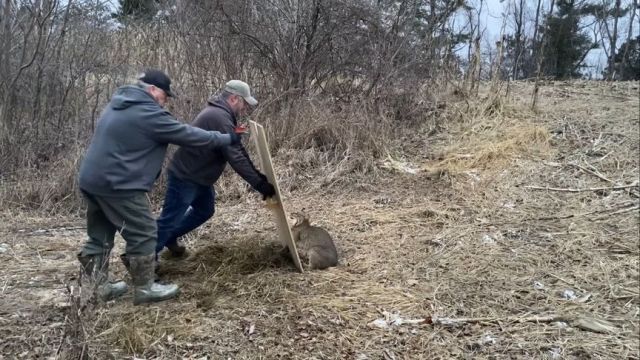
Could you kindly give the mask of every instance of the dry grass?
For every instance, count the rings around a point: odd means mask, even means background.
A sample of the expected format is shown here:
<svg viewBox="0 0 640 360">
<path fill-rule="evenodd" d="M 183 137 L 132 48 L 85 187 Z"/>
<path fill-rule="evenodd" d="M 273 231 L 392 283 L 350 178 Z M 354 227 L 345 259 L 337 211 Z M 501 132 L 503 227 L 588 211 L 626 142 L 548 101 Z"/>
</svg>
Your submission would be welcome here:
<svg viewBox="0 0 640 360">
<path fill-rule="evenodd" d="M 417 170 L 415 175 L 377 160 L 373 177 L 352 172 L 337 175 L 319 150 L 282 152 L 277 157 L 277 171 L 285 179 L 313 174 L 301 187 L 287 185 L 287 205 L 290 210 L 306 209 L 312 221 L 326 228 L 335 237 L 342 259 L 339 268 L 299 274 L 287 260 L 280 257 L 274 226 L 268 211 L 252 196 L 219 204 L 216 217 L 187 239 L 192 254 L 185 260 L 163 259 L 163 276 L 183 286 L 180 299 L 155 305 L 132 307 L 130 297 L 103 305 L 84 316 L 85 347 L 92 358 L 143 358 L 326 359 L 413 359 L 482 358 L 603 359 L 638 358 L 640 321 L 638 227 L 638 188 L 575 192 L 536 190 L 526 186 L 584 189 L 630 184 L 639 178 L 638 151 L 640 147 L 636 83 L 613 86 L 605 83 L 555 83 L 542 89 L 539 112 L 527 110 L 531 84 L 512 84 L 511 94 L 487 111 L 486 101 L 478 100 L 462 110 L 452 105 L 445 109 L 455 121 L 417 130 L 398 141 L 388 154 L 395 162 Z M 82 229 L 67 229 L 82 219 L 57 218 L 49 219 L 23 213 L 16 217 L 5 211 L 2 237 L 7 251 L 0 255 L 2 303 L 0 318 L 1 353 L 8 357 L 53 356 L 62 341 L 73 308 L 64 287 L 75 274 L 74 252 L 83 241 Z M 457 325 L 411 323 L 380 328 L 373 321 L 397 316 L 407 319 L 472 319 Z M 615 327 L 610 333 L 589 332 L 570 320 L 586 316 L 607 321 Z M 568 321 L 520 322 L 525 317 L 558 315 Z M 116 264 L 115 275 L 124 276 L 123 268 Z M 32 232 L 38 228 L 57 229 L 45 232 Z M 332 175 L 348 179 L 327 181 Z"/>
<path fill-rule="evenodd" d="M 75 212 L 80 204 L 77 183 L 77 176 L 83 149 L 76 145 L 67 154 L 50 163 L 44 168 L 27 167 L 5 179 L 0 178 L 0 208 L 7 208 L 25 210 L 33 210 L 55 214 Z"/>
<path fill-rule="evenodd" d="M 485 170 L 498 167 L 503 168 L 507 166 L 516 158 L 528 157 L 533 158 L 543 157 L 549 153 L 550 149 L 549 143 L 550 135 L 547 129 L 541 126 L 531 125 L 514 126 L 504 129 L 491 128 L 492 131 L 467 135 L 469 139 L 467 144 L 461 143 L 447 150 L 442 160 L 435 164 L 435 169 L 427 167 L 428 172 L 439 170 L 454 174 L 474 169 Z"/>
</svg>

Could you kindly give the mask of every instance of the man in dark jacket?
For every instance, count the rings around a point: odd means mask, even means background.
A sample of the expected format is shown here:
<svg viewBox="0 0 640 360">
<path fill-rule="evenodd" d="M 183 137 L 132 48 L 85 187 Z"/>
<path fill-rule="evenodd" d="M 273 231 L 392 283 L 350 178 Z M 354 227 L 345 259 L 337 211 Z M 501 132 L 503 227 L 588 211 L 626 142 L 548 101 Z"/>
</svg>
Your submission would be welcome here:
<svg viewBox="0 0 640 360">
<path fill-rule="evenodd" d="M 206 131 L 180 123 L 163 107 L 169 97 L 173 96 L 168 76 L 159 70 L 148 70 L 138 78 L 138 84 L 119 87 L 101 115 L 91 142 L 81 166 L 79 176 L 79 186 L 88 204 L 87 213 L 87 228 L 88 238 L 78 258 L 83 267 L 84 274 L 90 278 L 98 294 L 104 301 L 116 297 L 127 291 L 127 285 L 123 282 L 109 283 L 108 278 L 108 268 L 110 252 L 113 246 L 115 234 L 118 230 L 126 242 L 126 255 L 124 259 L 134 284 L 134 304 L 165 300 L 176 296 L 180 290 L 173 284 L 164 285 L 154 282 L 155 253 L 157 233 L 156 225 L 149 207 L 147 195 L 160 172 L 168 143 L 186 146 L 196 146 L 208 150 L 226 146 L 239 141 L 239 137 L 214 131 Z"/>
<path fill-rule="evenodd" d="M 180 147 L 175 153 L 169 166 L 167 190 L 161 215 L 157 221 L 158 231 L 158 240 L 156 252 L 160 252 L 165 246 L 176 256 L 182 255 L 186 249 L 178 243 L 177 239 L 195 229 L 212 217 L 215 209 L 215 193 L 213 185 L 221 175 L 227 163 L 247 182 L 256 190 L 262 194 L 264 199 L 275 195 L 275 190 L 263 174 L 256 169 L 241 142 L 231 146 L 212 150 L 201 148 Z M 220 95 L 210 98 L 207 105 L 194 120 L 193 125 L 206 130 L 211 130 L 232 134 L 238 125 L 238 118 L 247 114 L 251 107 L 257 106 L 258 101 L 251 95 L 249 86 L 244 82 L 237 80 L 231 80 L 225 86 Z"/>
</svg>

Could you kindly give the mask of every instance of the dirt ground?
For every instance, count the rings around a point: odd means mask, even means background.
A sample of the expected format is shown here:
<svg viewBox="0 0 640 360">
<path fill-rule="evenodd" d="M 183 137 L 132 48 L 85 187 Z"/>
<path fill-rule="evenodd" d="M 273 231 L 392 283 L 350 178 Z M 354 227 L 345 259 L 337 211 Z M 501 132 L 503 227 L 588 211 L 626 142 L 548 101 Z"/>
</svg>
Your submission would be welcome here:
<svg viewBox="0 0 640 360">
<path fill-rule="evenodd" d="M 84 239 L 83 217 L 66 217 L 2 210 L 0 221 L 0 358 L 195 359 L 447 359 L 451 358 L 638 359 L 640 342 L 639 164 L 640 134 L 638 83 L 555 82 L 542 86 L 537 113 L 528 109 L 533 86 L 529 83 L 510 84 L 508 96 L 480 96 L 476 102 L 458 105 L 448 122 L 418 131 L 404 139 L 372 176 L 353 177 L 354 181 L 326 187 L 321 183 L 285 192 L 288 210 L 305 209 L 313 222 L 326 228 L 333 235 L 341 257 L 340 266 L 329 270 L 297 273 L 291 263 L 279 257 L 275 226 L 270 213 L 254 195 L 218 204 L 216 216 L 186 240 L 191 255 L 183 260 L 163 259 L 162 276 L 181 285 L 182 295 L 175 301 L 133 307 L 130 294 L 105 304 L 88 303 L 76 280 L 78 268 L 74 258 Z M 118 237 L 112 265 L 116 277 L 127 278 L 123 266 L 115 260 L 124 242 Z M 279 173 L 287 173 L 287 164 L 278 162 Z"/>
</svg>

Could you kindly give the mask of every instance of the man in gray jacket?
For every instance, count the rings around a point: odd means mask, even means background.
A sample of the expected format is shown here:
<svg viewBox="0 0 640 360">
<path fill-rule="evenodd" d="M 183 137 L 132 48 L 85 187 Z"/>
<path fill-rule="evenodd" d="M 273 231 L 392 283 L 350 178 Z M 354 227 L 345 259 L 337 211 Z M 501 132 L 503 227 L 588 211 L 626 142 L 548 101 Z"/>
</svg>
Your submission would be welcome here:
<svg viewBox="0 0 640 360">
<path fill-rule="evenodd" d="M 126 255 L 123 259 L 133 281 L 135 304 L 159 301 L 175 297 L 180 290 L 173 284 L 164 285 L 154 282 L 155 251 L 157 235 L 156 224 L 150 210 L 147 195 L 160 172 L 169 143 L 212 149 L 226 146 L 240 142 L 237 134 L 222 134 L 216 131 L 207 131 L 180 123 L 163 107 L 172 93 L 168 76 L 161 71 L 151 69 L 139 76 L 137 84 L 119 87 L 101 115 L 92 140 L 81 166 L 79 176 L 79 186 L 88 204 L 87 213 L 87 230 L 88 238 L 78 258 L 83 267 L 84 274 L 90 278 L 99 296 L 105 301 L 121 295 L 127 291 L 127 285 L 123 281 L 112 283 L 108 282 L 108 268 L 110 252 L 113 246 L 115 234 L 118 230 L 126 242 Z"/>
<path fill-rule="evenodd" d="M 182 147 L 177 150 L 170 163 L 167 174 L 167 190 L 161 215 L 158 220 L 158 239 L 156 251 L 160 252 L 165 246 L 176 256 L 182 255 L 186 249 L 176 239 L 195 229 L 212 217 L 215 210 L 215 192 L 212 186 L 219 178 L 228 164 L 248 183 L 266 199 L 275 195 L 275 190 L 264 175 L 256 169 L 242 144 L 238 143 L 228 147 L 211 150 L 202 148 Z M 251 95 L 249 85 L 238 79 L 227 82 L 219 95 L 210 98 L 207 105 L 192 122 L 193 126 L 207 130 L 219 131 L 223 133 L 233 134 L 238 126 L 238 118 L 247 114 L 251 107 L 257 106 L 258 101 Z"/>
</svg>

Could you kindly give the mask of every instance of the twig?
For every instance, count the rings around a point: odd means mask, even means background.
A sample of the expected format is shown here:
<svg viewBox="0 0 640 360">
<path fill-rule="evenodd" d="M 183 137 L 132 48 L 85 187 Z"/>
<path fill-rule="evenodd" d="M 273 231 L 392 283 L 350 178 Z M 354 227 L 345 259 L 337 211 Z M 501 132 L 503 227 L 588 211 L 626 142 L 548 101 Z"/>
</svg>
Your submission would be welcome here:
<svg viewBox="0 0 640 360">
<path fill-rule="evenodd" d="M 594 211 L 584 213 L 555 216 L 546 217 L 532 218 L 527 219 L 524 221 L 529 221 L 534 220 L 538 221 L 549 220 L 556 220 L 565 219 L 589 215 L 601 212 L 603 212 L 603 210 L 598 210 Z"/>
<path fill-rule="evenodd" d="M 599 97 L 601 96 L 624 100 L 635 100 L 638 98 L 628 96 L 616 95 L 602 94 L 598 94 L 579 91 L 569 90 L 565 90 L 565 92 L 570 94 L 589 95 L 595 95 Z"/>
<path fill-rule="evenodd" d="M 587 163 L 590 167 L 594 169 L 594 170 L 589 169 L 574 163 L 570 163 L 569 165 L 573 166 L 597 177 L 600 179 L 615 185 L 617 186 L 616 182 L 612 181 L 614 180 L 609 179 L 602 174 L 592 165 Z M 634 196 L 636 197 L 640 197 L 636 191 L 630 190 L 629 193 Z"/>
<path fill-rule="evenodd" d="M 501 321 L 515 323 L 523 323 L 527 322 L 540 323 L 549 323 L 559 321 L 568 323 L 577 328 L 593 332 L 602 333 L 614 333 L 620 330 L 617 327 L 608 321 L 600 319 L 584 316 L 573 317 L 558 315 L 550 315 L 546 316 L 527 316 L 519 317 L 489 318 L 443 318 L 431 317 L 431 323 L 437 325 L 452 326 L 473 323 L 498 323 Z"/>
<path fill-rule="evenodd" d="M 574 163 L 570 163 L 569 165 L 573 166 L 588 173 L 597 177 L 601 179 L 610 183 L 614 183 L 615 182 L 607 178 L 598 172 L 591 170 L 579 165 Z"/>
<path fill-rule="evenodd" d="M 26 235 L 39 235 L 56 231 L 71 231 L 82 230 L 86 229 L 86 226 L 76 226 L 72 227 L 63 227 L 44 229 L 37 229 L 25 234 Z M 28 229 L 23 229 L 16 231 L 19 232 L 24 232 Z"/>
<path fill-rule="evenodd" d="M 638 187 L 638 182 L 634 182 L 633 184 L 609 187 L 591 188 L 578 189 L 568 188 L 553 188 L 549 187 L 529 186 L 525 186 L 525 188 L 536 190 L 558 191 L 561 192 L 570 192 L 574 193 L 581 192 L 593 191 L 620 190 L 634 187 Z"/>
<path fill-rule="evenodd" d="M 547 276 L 548 275 L 557 279 L 575 288 L 581 292 L 586 294 L 588 292 L 575 284 L 565 279 L 551 273 L 547 272 Z"/>
<path fill-rule="evenodd" d="M 65 327 L 65 329 L 59 345 L 56 351 L 56 355 L 59 355 L 62 349 L 64 342 L 68 335 L 68 331 L 66 328 L 68 319 L 68 315 L 65 315 L 65 317 L 63 323 Z"/>
<path fill-rule="evenodd" d="M 521 221 L 531 221 L 554 220 L 567 219 L 569 218 L 578 217 L 600 213 L 605 213 L 611 211 L 618 210 L 613 213 L 607 214 L 607 216 L 613 215 L 613 214 L 623 210 L 628 211 L 635 209 L 628 206 L 634 205 L 638 206 L 637 204 L 631 203 L 627 203 L 623 205 L 615 208 L 597 210 L 583 213 L 554 216 L 534 218 L 528 218 Z"/>
<path fill-rule="evenodd" d="M 538 316 L 516 317 L 508 317 L 498 318 L 494 317 L 474 318 L 444 318 L 432 317 L 431 322 L 433 324 L 449 326 L 464 324 L 485 323 L 495 323 L 499 322 L 520 323 L 528 322 L 543 323 L 548 323 L 558 321 L 568 321 L 567 317 L 556 315 L 551 315 L 547 316 Z"/>
<path fill-rule="evenodd" d="M 640 205 L 636 205 L 636 206 L 624 209 L 619 210 L 602 216 L 594 219 L 592 220 L 602 220 L 607 218 L 611 216 L 627 212 L 640 209 Z"/>
</svg>

